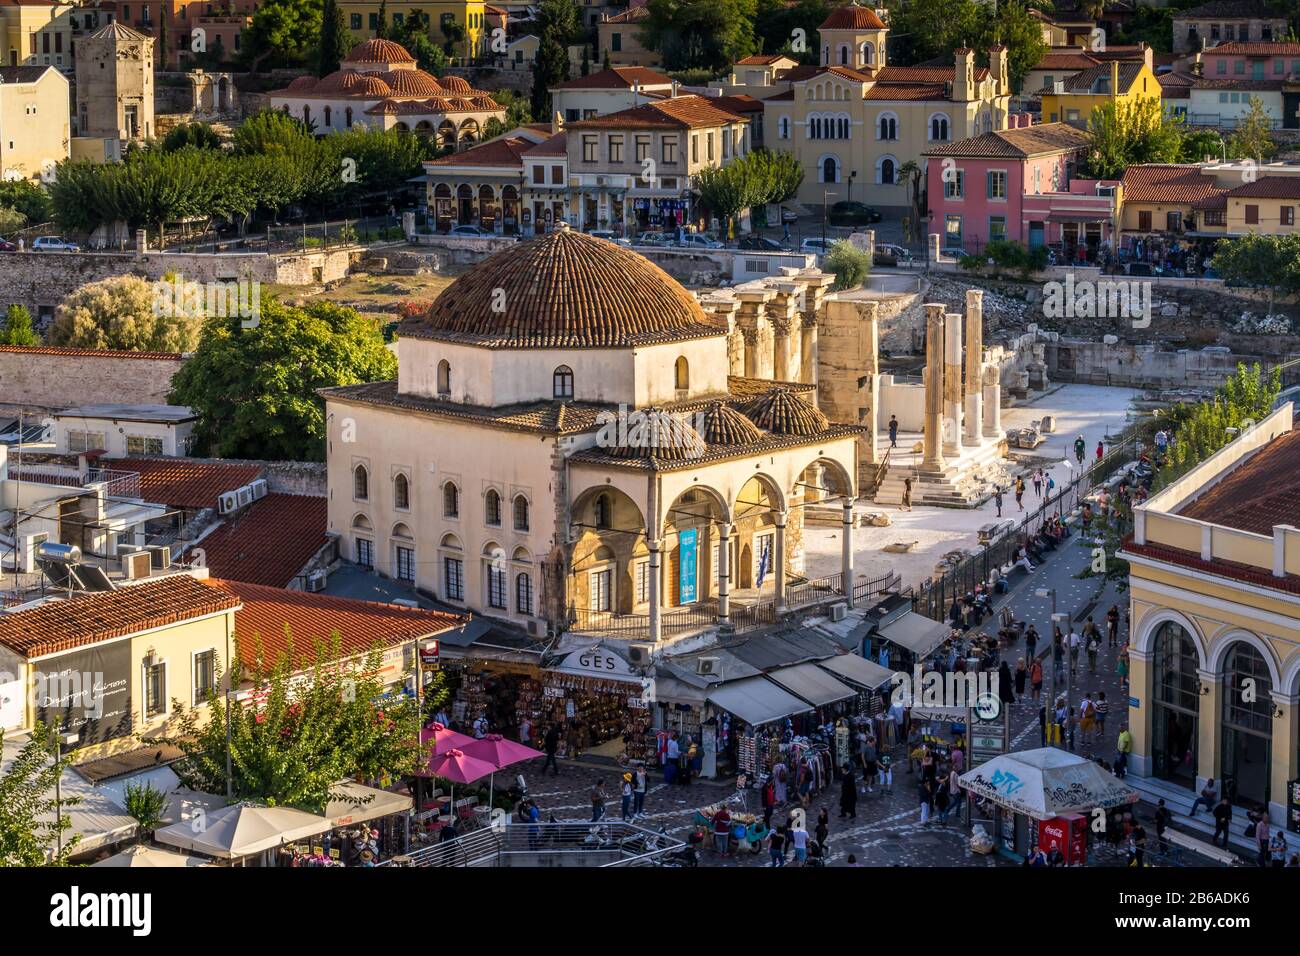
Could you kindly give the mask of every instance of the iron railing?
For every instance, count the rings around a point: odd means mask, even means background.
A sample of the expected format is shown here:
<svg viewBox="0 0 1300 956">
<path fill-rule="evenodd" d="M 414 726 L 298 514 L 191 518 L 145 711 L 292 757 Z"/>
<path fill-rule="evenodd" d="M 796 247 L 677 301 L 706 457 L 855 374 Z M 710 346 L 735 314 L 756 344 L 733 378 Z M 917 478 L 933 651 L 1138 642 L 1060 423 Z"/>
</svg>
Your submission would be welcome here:
<svg viewBox="0 0 1300 956">
<path fill-rule="evenodd" d="M 603 820 L 598 823 L 567 821 L 530 824 L 512 822 L 504 828 L 488 827 L 440 844 L 415 851 L 401 858 L 384 862 L 381 866 L 437 867 L 520 866 L 628 866 L 653 865 L 656 860 L 683 847 L 683 841 L 625 821 Z"/>
</svg>

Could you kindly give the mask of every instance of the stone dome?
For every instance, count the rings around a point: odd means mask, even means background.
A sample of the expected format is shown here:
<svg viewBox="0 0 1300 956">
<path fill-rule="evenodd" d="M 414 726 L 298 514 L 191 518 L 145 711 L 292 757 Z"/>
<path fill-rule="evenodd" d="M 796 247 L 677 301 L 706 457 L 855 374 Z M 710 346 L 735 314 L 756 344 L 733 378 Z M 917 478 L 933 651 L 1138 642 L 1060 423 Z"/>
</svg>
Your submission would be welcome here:
<svg viewBox="0 0 1300 956">
<path fill-rule="evenodd" d="M 349 53 L 343 62 L 348 63 L 379 64 L 384 63 L 406 63 L 413 64 L 417 62 L 404 47 L 397 43 L 386 39 L 372 38 L 357 45 Z"/>
<path fill-rule="evenodd" d="M 695 419 L 698 431 L 703 439 L 711 445 L 733 446 L 750 444 L 761 440 L 763 435 L 759 428 L 743 415 L 724 402 L 711 402 L 704 410 L 698 413 Z"/>
<path fill-rule="evenodd" d="M 706 444 L 698 432 L 689 424 L 670 413 L 658 408 L 649 408 L 628 413 L 626 423 L 620 430 L 620 443 L 608 449 L 609 455 L 626 460 L 688 461 L 700 458 L 706 452 Z"/>
<path fill-rule="evenodd" d="M 391 89 L 393 95 L 427 97 L 443 94 L 444 91 L 435 78 L 426 72 L 417 69 L 392 71 L 383 74 L 383 79 Z"/>
<path fill-rule="evenodd" d="M 291 81 L 286 88 L 286 92 L 305 92 L 310 91 L 316 86 L 317 78 L 310 76 L 300 76 Z"/>
<path fill-rule="evenodd" d="M 441 86 L 445 89 L 451 92 L 461 94 L 468 94 L 473 92 L 471 85 L 464 78 L 457 76 L 444 77 L 441 81 Z"/>
<path fill-rule="evenodd" d="M 377 77 L 365 74 L 352 69 L 343 69 L 325 76 L 315 85 L 313 93 L 337 93 L 351 95 L 366 93 L 383 96 L 388 94 L 388 86 Z"/>
<path fill-rule="evenodd" d="M 743 412 L 753 423 L 766 430 L 780 436 L 808 436 L 821 433 L 829 427 L 829 421 L 822 412 L 798 396 L 788 388 L 775 387 L 744 405 Z"/>
<path fill-rule="evenodd" d="M 497 348 L 616 348 L 724 335 L 726 328 L 709 320 L 696 300 L 668 274 L 633 250 L 562 227 L 553 232 L 493 254 L 448 286 L 428 308 L 410 315 L 399 327 L 400 336 L 459 342 Z"/>
<path fill-rule="evenodd" d="M 348 91 L 355 95 L 369 97 L 388 97 L 394 90 L 382 79 L 378 76 L 373 74 L 360 74 L 359 81 Z"/>
</svg>

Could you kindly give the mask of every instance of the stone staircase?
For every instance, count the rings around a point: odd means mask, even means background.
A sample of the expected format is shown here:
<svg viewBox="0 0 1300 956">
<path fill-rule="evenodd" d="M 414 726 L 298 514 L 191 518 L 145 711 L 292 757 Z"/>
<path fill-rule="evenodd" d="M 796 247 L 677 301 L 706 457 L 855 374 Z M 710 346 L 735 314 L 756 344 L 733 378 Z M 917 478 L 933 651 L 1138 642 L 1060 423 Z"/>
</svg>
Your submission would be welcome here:
<svg viewBox="0 0 1300 956">
<path fill-rule="evenodd" d="M 1214 831 L 1214 819 L 1202 806 L 1194 817 L 1189 814 L 1195 795 L 1191 790 L 1159 778 L 1134 776 L 1130 772 L 1123 781 L 1138 791 L 1143 802 L 1154 807 L 1159 799 L 1163 799 L 1173 815 L 1173 826 L 1207 842 L 1211 842 Z M 1257 854 L 1255 841 L 1245 836 L 1244 830 L 1247 822 L 1245 811 L 1239 807 L 1234 807 L 1229 839 L 1229 849 L 1241 856 L 1246 863 L 1254 865 Z M 1287 831 L 1288 853 L 1300 851 L 1300 834 Z M 1204 784 L 1204 778 L 1198 778 L 1198 784 Z M 1274 832 L 1278 828 L 1273 824 Z"/>
<path fill-rule="evenodd" d="M 961 459 L 947 464 L 942 471 L 927 471 L 908 460 L 891 461 L 888 471 L 876 490 L 874 500 L 878 505 L 901 505 L 905 478 L 913 477 L 912 504 L 956 508 L 974 508 L 991 496 L 995 483 L 1009 489 L 1011 477 L 1004 464 L 1001 443 L 989 442 L 976 449 L 968 449 Z"/>
</svg>

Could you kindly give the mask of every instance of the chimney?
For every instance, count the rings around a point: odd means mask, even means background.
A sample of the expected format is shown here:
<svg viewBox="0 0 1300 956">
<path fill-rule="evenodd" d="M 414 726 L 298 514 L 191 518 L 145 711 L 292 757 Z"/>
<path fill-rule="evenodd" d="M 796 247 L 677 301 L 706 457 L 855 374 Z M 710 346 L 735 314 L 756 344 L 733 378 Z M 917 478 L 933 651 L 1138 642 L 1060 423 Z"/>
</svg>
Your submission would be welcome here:
<svg viewBox="0 0 1300 956">
<path fill-rule="evenodd" d="M 1119 63 L 1116 59 L 1111 61 L 1111 94 L 1112 98 L 1116 98 L 1120 95 L 1119 82 Z"/>
<path fill-rule="evenodd" d="M 679 95 L 680 82 L 673 78 L 671 86 L 671 98 L 677 98 Z"/>
<path fill-rule="evenodd" d="M 953 101 L 968 102 L 975 98 L 974 81 L 974 50 L 962 46 L 955 51 L 955 63 Z"/>
<path fill-rule="evenodd" d="M 562 113 L 558 110 L 555 110 L 552 125 L 552 132 L 555 134 L 563 131 L 564 127 L 564 118 Z"/>
</svg>

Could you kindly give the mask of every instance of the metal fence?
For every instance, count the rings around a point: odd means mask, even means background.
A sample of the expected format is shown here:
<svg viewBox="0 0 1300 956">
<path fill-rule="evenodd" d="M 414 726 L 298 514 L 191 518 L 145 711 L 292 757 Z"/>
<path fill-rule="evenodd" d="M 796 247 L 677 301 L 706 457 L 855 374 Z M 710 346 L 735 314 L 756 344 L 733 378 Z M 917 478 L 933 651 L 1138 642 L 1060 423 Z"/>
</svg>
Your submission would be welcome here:
<svg viewBox="0 0 1300 956">
<path fill-rule="evenodd" d="M 598 823 L 568 821 L 528 824 L 513 822 L 503 828 L 488 827 L 380 864 L 384 866 L 439 867 L 559 866 L 614 867 L 653 865 L 661 858 L 684 847 L 683 841 L 625 821 L 603 820 Z"/>
</svg>

